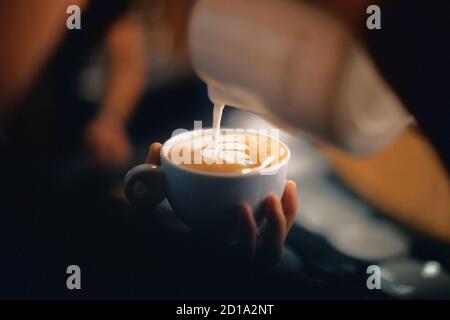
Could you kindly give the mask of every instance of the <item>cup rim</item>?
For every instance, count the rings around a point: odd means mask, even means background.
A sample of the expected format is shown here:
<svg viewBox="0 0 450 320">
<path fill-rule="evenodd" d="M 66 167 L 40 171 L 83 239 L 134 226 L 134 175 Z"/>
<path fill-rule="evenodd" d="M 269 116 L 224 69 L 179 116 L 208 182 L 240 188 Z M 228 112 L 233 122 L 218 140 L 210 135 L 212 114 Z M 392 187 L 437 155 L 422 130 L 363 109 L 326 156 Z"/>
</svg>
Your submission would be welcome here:
<svg viewBox="0 0 450 320">
<path fill-rule="evenodd" d="M 175 168 L 179 170 L 195 174 L 200 175 L 215 177 L 224 177 L 231 178 L 253 176 L 257 175 L 261 175 L 262 169 L 250 173 L 244 174 L 240 173 L 218 172 L 204 171 L 193 169 L 187 168 L 176 164 L 166 156 L 167 146 L 169 142 L 172 142 L 177 139 L 181 139 L 183 136 L 187 136 L 199 132 L 204 132 L 215 130 L 212 128 L 207 128 L 205 129 L 195 130 L 191 130 L 177 135 L 170 138 L 163 144 L 160 152 L 161 160 L 165 160 L 166 163 Z M 272 168 L 270 169 L 276 172 L 290 160 L 291 154 L 290 150 L 285 143 L 266 134 L 256 133 L 257 134 L 274 140 L 284 147 L 287 151 L 286 157 Z M 222 130 L 226 129 L 238 129 L 236 128 L 228 128 L 224 127 L 219 129 Z"/>
</svg>

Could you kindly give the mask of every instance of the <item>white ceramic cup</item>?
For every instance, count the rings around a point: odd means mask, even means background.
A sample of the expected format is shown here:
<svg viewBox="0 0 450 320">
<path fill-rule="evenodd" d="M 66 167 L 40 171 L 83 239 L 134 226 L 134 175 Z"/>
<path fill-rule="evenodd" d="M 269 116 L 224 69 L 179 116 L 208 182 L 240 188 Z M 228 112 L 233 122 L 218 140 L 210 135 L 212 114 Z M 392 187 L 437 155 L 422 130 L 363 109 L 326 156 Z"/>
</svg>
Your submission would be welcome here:
<svg viewBox="0 0 450 320">
<path fill-rule="evenodd" d="M 283 193 L 286 180 L 288 163 L 290 158 L 290 152 L 286 145 L 275 139 L 287 151 L 287 155 L 279 162 L 271 167 L 271 174 L 264 173 L 263 170 L 257 170 L 247 174 L 210 172 L 194 170 L 175 164 L 168 156 L 171 147 L 186 139 L 191 139 L 200 134 L 206 135 L 213 134 L 212 128 L 184 133 L 171 138 L 161 147 L 161 165 L 143 164 L 136 166 L 127 173 L 124 183 L 124 190 L 130 203 L 148 208 L 153 208 L 166 197 L 175 213 L 180 219 L 194 231 L 217 235 L 229 233 L 234 226 L 237 217 L 238 207 L 244 202 L 249 204 L 253 209 L 256 216 L 263 201 L 270 193 L 274 193 L 281 197 Z"/>
</svg>

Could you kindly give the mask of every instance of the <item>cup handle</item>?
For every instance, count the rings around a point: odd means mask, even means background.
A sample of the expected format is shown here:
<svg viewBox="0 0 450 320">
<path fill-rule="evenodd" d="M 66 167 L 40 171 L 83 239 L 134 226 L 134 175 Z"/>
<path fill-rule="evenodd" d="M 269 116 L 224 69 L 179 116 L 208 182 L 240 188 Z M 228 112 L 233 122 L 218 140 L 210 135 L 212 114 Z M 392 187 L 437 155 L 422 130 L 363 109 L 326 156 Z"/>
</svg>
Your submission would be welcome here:
<svg viewBox="0 0 450 320">
<path fill-rule="evenodd" d="M 161 166 L 150 164 L 142 164 L 133 168 L 126 174 L 123 186 L 125 194 L 131 204 L 142 207 L 153 208 L 165 198 L 166 194 L 166 183 L 164 173 Z"/>
</svg>

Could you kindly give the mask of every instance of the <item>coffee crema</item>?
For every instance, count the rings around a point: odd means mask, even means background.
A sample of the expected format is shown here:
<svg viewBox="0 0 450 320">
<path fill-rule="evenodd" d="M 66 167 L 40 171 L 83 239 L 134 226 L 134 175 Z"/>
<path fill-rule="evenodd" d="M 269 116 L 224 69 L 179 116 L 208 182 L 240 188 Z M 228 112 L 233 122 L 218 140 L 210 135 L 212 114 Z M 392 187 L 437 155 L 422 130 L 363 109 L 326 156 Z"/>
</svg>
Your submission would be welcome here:
<svg viewBox="0 0 450 320">
<path fill-rule="evenodd" d="M 206 172 L 229 173 L 237 173 L 246 174 L 265 169 L 270 169 L 282 161 L 288 156 L 288 152 L 285 146 L 274 139 L 257 133 L 222 133 L 218 135 L 213 133 L 188 136 L 183 139 L 174 145 L 170 147 L 167 153 L 167 158 L 176 164 L 189 169 Z"/>
</svg>

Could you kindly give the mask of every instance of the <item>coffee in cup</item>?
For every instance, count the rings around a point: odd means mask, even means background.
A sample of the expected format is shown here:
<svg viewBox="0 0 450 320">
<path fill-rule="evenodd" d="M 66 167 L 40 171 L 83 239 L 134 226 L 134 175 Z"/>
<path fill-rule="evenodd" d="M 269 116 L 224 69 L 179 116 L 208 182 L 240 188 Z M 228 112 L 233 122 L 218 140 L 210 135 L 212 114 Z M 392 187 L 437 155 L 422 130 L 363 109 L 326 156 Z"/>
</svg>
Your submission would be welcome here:
<svg viewBox="0 0 450 320">
<path fill-rule="evenodd" d="M 235 227 L 238 209 L 243 202 L 251 206 L 256 216 L 264 200 L 271 192 L 281 197 L 284 191 L 290 154 L 288 147 L 276 138 L 256 132 L 221 129 L 219 141 L 214 141 L 216 131 L 212 129 L 187 132 L 173 137 L 163 144 L 161 151 L 161 165 L 143 164 L 135 167 L 127 173 L 124 183 L 124 190 L 130 203 L 149 208 L 153 208 L 166 197 L 175 213 L 181 220 L 195 232 L 209 234 L 215 237 L 222 235 L 226 238 Z"/>
<path fill-rule="evenodd" d="M 189 139 L 182 139 L 179 143 L 174 145 L 167 151 L 168 159 L 177 164 L 185 168 L 197 171 L 214 173 L 245 174 L 260 170 L 266 170 L 274 167 L 288 155 L 286 147 L 270 137 L 256 133 L 235 132 L 224 129 L 219 135 L 214 134 L 208 135 L 193 136 Z"/>
</svg>

